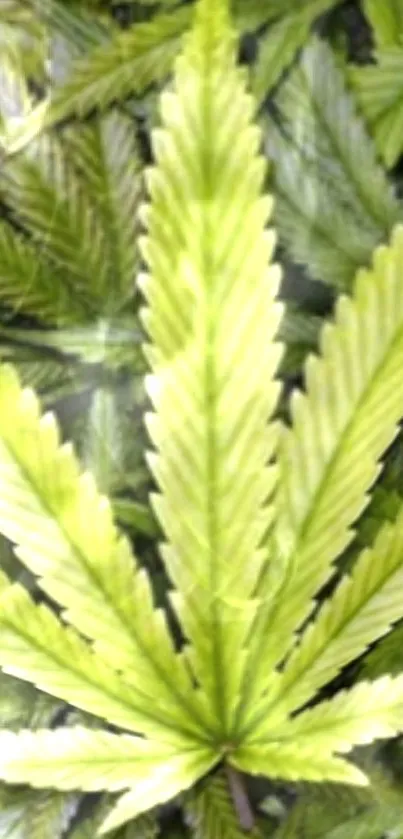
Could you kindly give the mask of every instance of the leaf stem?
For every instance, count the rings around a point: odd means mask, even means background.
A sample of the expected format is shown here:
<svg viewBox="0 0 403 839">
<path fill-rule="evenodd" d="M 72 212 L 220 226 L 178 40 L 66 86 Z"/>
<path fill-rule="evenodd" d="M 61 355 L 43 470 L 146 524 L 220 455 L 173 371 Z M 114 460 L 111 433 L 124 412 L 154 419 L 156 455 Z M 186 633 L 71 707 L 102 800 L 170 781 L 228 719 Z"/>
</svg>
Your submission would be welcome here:
<svg viewBox="0 0 403 839">
<path fill-rule="evenodd" d="M 249 832 L 253 830 L 255 825 L 255 819 L 244 782 L 240 773 L 230 765 L 226 764 L 225 768 L 230 792 L 241 829 Z"/>
</svg>

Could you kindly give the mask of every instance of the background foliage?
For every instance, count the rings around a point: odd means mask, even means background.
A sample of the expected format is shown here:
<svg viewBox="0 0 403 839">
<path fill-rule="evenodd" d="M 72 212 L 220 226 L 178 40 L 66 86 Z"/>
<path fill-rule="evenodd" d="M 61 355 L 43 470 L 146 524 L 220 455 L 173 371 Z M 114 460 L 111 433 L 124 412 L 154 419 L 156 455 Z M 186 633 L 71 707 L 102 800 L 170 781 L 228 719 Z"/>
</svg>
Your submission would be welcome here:
<svg viewBox="0 0 403 839">
<path fill-rule="evenodd" d="M 141 261 L 137 246 L 139 223 L 136 212 L 144 194 L 144 169 L 151 162 L 150 131 L 156 123 L 156 97 L 165 83 L 193 14 L 193 3 L 174 0 L 123 2 L 111 0 L 2 0 L 0 7 L 0 121 L 1 133 L 0 210 L 0 359 L 14 362 L 24 382 L 34 386 L 60 419 L 64 436 L 75 441 L 82 460 L 95 473 L 99 488 L 111 496 L 116 517 L 135 543 L 142 562 L 150 569 L 157 599 L 165 603 L 167 585 L 150 539 L 159 530 L 146 501 L 151 482 L 143 461 L 144 361 L 139 349 L 142 337 L 135 280 Z M 388 240 L 393 226 L 403 218 L 401 167 L 403 148 L 403 1 L 353 0 L 234 0 L 233 8 L 239 33 L 239 51 L 256 98 L 256 114 L 264 127 L 270 186 L 275 198 L 274 222 L 279 234 L 278 256 L 286 271 L 282 294 L 287 304 L 280 332 L 287 348 L 281 371 L 287 393 L 279 410 L 288 417 L 288 393 L 294 383 L 302 381 L 302 363 L 317 346 L 319 330 L 341 291 L 350 293 L 357 268 L 369 265 L 375 246 Z M 331 787 L 272 785 L 252 781 L 249 792 L 260 818 L 251 837 L 283 839 L 382 839 L 403 836 L 402 745 L 398 739 L 380 748 L 362 749 L 357 757 L 373 779 L 370 792 Z M 91 839 L 113 799 L 0 787 L 0 834 L 2 839 Z M 226 776 L 209 777 L 193 794 L 116 832 L 115 839 L 185 839 L 239 839 L 243 834 L 234 813 Z M 372 545 L 385 518 L 393 522 L 403 496 L 403 442 L 400 435 L 386 456 L 375 494 L 341 563 L 341 568 L 353 567 L 359 548 Z M 0 681 L 0 725 L 5 728 L 34 727 L 92 719 L 4 674 Z M 351 684 L 359 674 L 372 677 L 402 671 L 403 627 L 398 623 L 389 634 L 336 680 L 334 686 Z M 1 564 L 39 596 L 32 579 L 1 541 Z"/>
</svg>

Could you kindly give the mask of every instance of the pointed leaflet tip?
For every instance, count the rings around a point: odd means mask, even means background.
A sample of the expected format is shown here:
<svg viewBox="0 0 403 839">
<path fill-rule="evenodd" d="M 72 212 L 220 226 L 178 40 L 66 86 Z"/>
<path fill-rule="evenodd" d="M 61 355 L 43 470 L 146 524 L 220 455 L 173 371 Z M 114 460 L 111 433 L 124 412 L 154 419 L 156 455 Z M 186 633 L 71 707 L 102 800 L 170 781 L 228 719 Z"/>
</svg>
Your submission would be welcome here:
<svg viewBox="0 0 403 839">
<path fill-rule="evenodd" d="M 199 0 L 197 6 L 195 23 L 192 34 L 197 40 L 203 32 L 212 45 L 215 41 L 222 49 L 222 44 L 220 44 L 220 37 L 225 29 L 229 34 L 231 20 L 230 13 L 229 0 Z"/>
</svg>

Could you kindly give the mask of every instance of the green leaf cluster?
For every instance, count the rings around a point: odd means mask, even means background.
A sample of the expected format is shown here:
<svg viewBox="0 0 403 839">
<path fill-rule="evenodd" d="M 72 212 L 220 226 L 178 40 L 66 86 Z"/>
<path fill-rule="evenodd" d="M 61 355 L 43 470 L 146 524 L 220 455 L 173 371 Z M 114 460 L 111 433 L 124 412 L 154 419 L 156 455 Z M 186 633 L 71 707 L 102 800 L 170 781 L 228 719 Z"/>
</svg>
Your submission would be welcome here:
<svg viewBox="0 0 403 839">
<path fill-rule="evenodd" d="M 389 450 L 401 447 L 403 388 L 402 207 L 374 150 L 391 166 L 401 151 L 397 114 L 385 147 L 385 122 L 370 133 L 359 110 L 365 77 L 390 96 L 390 79 L 379 81 L 382 64 L 349 72 L 341 53 L 309 30 L 336 3 L 316 0 L 289 4 L 217 0 L 143 7 L 140 21 L 122 30 L 110 13 L 26 0 L 21 27 L 39 10 L 39 26 L 49 40 L 51 61 L 25 64 L 7 55 L 0 104 L 2 127 L 0 254 L 1 345 L 0 384 L 0 532 L 13 546 L 13 560 L 3 560 L 0 581 L 0 708 L 0 777 L 5 784 L 0 791 L 0 828 L 6 837 L 86 839 L 108 831 L 116 839 L 153 839 L 172 799 L 184 806 L 181 831 L 200 839 L 260 838 L 268 826 L 251 809 L 242 776 L 319 785 L 305 789 L 276 836 L 379 839 L 383 831 L 400 831 L 403 810 L 392 780 L 376 800 L 366 787 L 384 788 L 382 777 L 352 750 L 403 733 L 403 676 L 400 663 L 403 566 L 403 495 L 397 476 L 388 479 Z M 275 226 L 282 254 L 331 289 L 325 313 L 283 302 Z M 381 51 L 400 51 L 398 3 L 381 12 L 369 1 L 365 6 Z M 259 51 L 250 69 L 238 66 L 239 35 L 254 31 Z M 331 824 L 323 798 L 347 798 L 344 822 Z M 63 417 L 58 404 L 72 396 L 85 400 L 82 416 Z M 337 690 L 334 683 L 357 661 L 362 678 Z M 152 149 L 144 150 L 142 140 L 152 126 Z M 297 375 L 303 387 L 289 388 L 289 373 Z M 90 812 L 82 793 L 95 794 Z"/>
</svg>

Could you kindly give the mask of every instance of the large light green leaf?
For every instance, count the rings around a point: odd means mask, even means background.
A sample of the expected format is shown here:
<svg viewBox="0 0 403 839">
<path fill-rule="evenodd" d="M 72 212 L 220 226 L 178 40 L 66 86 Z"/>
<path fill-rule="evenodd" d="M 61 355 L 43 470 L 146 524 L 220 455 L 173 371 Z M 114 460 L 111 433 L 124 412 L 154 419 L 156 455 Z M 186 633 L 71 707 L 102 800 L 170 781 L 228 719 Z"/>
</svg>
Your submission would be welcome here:
<svg viewBox="0 0 403 839">
<path fill-rule="evenodd" d="M 368 782 L 365 775 L 361 770 L 344 760 L 333 756 L 317 746 L 312 737 L 311 744 L 305 739 L 294 739 L 294 742 L 276 740 L 274 734 L 272 740 L 268 745 L 262 744 L 247 744 L 238 748 L 230 758 L 231 763 L 241 771 L 253 775 L 266 776 L 272 779 L 279 778 L 290 781 L 305 781 L 316 782 L 325 780 L 345 784 L 353 784 L 364 787 Z"/>
<path fill-rule="evenodd" d="M 162 613 L 154 611 L 150 585 L 146 573 L 137 569 L 128 542 L 114 528 L 109 501 L 98 493 L 91 475 L 81 474 L 70 445 L 60 446 L 58 429 L 53 415 L 40 416 L 38 403 L 32 391 L 21 389 L 14 372 L 7 366 L 0 369 L 0 531 L 17 544 L 16 554 L 39 579 L 41 587 L 65 609 L 64 616 L 88 637 L 94 640 L 96 650 L 114 666 L 125 671 L 127 681 L 154 703 L 156 695 L 172 719 L 191 722 L 196 700 L 189 676 L 174 650 Z"/>
<path fill-rule="evenodd" d="M 403 509 L 401 504 L 400 514 L 395 524 L 385 524 L 372 548 L 363 552 L 356 562 L 350 576 L 346 575 L 339 583 L 334 596 L 324 603 L 314 621 L 308 626 L 299 645 L 289 659 L 271 699 L 274 715 L 290 712 L 303 705 L 327 683 L 331 681 L 345 665 L 362 654 L 379 637 L 387 633 L 393 623 L 401 617 L 402 609 L 401 593 L 403 585 Z"/>
<path fill-rule="evenodd" d="M 81 789 L 87 791 L 107 790 L 116 791 L 131 788 L 129 792 L 120 798 L 104 823 L 102 832 L 108 831 L 177 794 L 191 785 L 211 768 L 217 758 L 206 746 L 180 751 L 174 746 L 164 743 L 158 743 L 129 735 L 118 735 L 104 731 L 77 726 L 32 732 L 24 729 L 18 733 L 0 732 L 0 777 L 10 783 L 26 783 L 39 788 L 51 787 L 61 790 L 72 790 Z"/>
<path fill-rule="evenodd" d="M 327 754 L 348 752 L 356 745 L 365 745 L 377 739 L 391 738 L 403 730 L 403 675 L 393 678 L 387 675 L 371 683 L 367 682 L 360 683 L 348 691 L 341 691 L 333 699 L 321 703 L 289 720 L 280 723 L 276 721 L 273 728 L 269 719 L 267 723 L 266 732 L 258 736 L 263 745 L 265 739 L 277 739 L 279 743 L 286 742 L 302 748 L 314 748 L 323 758 Z"/>
<path fill-rule="evenodd" d="M 162 129 L 153 135 L 157 167 L 147 177 L 151 200 L 143 215 L 149 233 L 142 247 L 150 273 L 141 279 L 148 306 L 143 317 L 151 342 L 146 349 L 152 370 L 147 387 L 156 412 L 146 419 L 155 451 L 148 459 L 162 494 L 154 496 L 154 506 L 169 543 L 161 548 L 166 568 L 178 591 L 173 600 L 190 645 L 189 660 L 207 695 L 222 735 L 230 729 L 244 663 L 243 645 L 256 605 L 250 600 L 265 555 L 259 546 L 269 519 L 268 501 L 273 485 L 273 469 L 267 469 L 277 436 L 267 425 L 278 396 L 278 386 L 273 380 L 280 354 L 274 341 L 282 308 L 274 302 L 279 286 L 279 270 L 268 266 L 273 246 L 273 236 L 263 231 L 272 203 L 261 195 L 265 166 L 258 154 L 261 133 L 251 125 L 254 103 L 243 89 L 225 15 L 213 11 L 213 0 L 201 3 L 198 27 L 176 67 L 175 92 L 162 95 Z"/>
<path fill-rule="evenodd" d="M 384 47 L 376 52 L 376 63 L 368 66 L 351 68 L 350 75 L 360 106 L 368 121 L 379 152 L 388 168 L 392 168 L 397 162 L 403 151 L 403 81 L 403 45 Z"/>
<path fill-rule="evenodd" d="M 302 54 L 299 63 L 282 86 L 276 99 L 277 118 L 268 118 L 266 144 L 273 166 L 275 198 L 275 222 L 281 240 L 294 261 L 306 265 L 313 278 L 350 290 L 357 270 L 370 262 L 375 245 L 388 239 L 393 226 L 403 213 L 377 160 L 374 146 L 356 109 L 356 105 L 346 87 L 345 81 L 328 44 L 314 37 Z"/>
<path fill-rule="evenodd" d="M 126 686 L 113 669 L 102 662 L 80 638 L 72 628 L 65 628 L 49 608 L 43 604 L 36 605 L 22 586 L 18 584 L 10 586 L 3 575 L 1 580 L 2 590 L 0 597 L 0 664 L 6 672 L 31 682 L 40 688 L 69 703 L 127 729 L 155 734 L 161 729 L 166 738 L 176 739 L 174 728 L 169 729 L 163 714 L 161 723 L 161 713 L 156 700 L 151 706 L 147 696 Z"/>
<path fill-rule="evenodd" d="M 277 496 L 278 520 L 268 548 L 272 563 L 261 582 L 259 593 L 263 599 L 260 620 L 251 641 L 250 678 L 247 689 L 249 700 L 242 710 L 252 721 L 264 717 L 270 697 L 263 699 L 259 708 L 258 694 L 276 678 L 272 668 L 281 662 L 293 643 L 293 634 L 307 619 L 313 607 L 313 598 L 333 573 L 332 563 L 349 544 L 353 535 L 351 527 L 367 504 L 367 493 L 379 472 L 378 459 L 395 437 L 403 406 L 403 381 L 400 373 L 403 360 L 403 299 L 401 293 L 401 274 L 403 262 L 403 229 L 397 227 L 390 247 L 380 248 L 375 254 L 372 270 L 358 273 L 353 300 L 342 297 L 337 305 L 334 325 L 328 323 L 322 332 L 320 357 L 311 356 L 306 366 L 306 393 L 295 392 L 291 406 L 293 429 L 283 429 L 279 450 L 280 475 Z M 283 569 L 283 579 L 278 582 L 279 566 Z"/>
<path fill-rule="evenodd" d="M 194 786 L 195 783 L 212 769 L 219 759 L 215 750 L 211 750 L 207 747 L 180 752 L 160 758 L 155 771 L 139 773 L 139 777 L 132 789 L 122 795 L 102 825 L 101 833 L 107 832 L 118 827 L 153 807 L 158 803 L 163 803 Z M 154 747 L 158 753 L 158 746 L 151 745 L 151 753 Z M 165 750 L 161 749 L 162 756 Z"/>
</svg>

